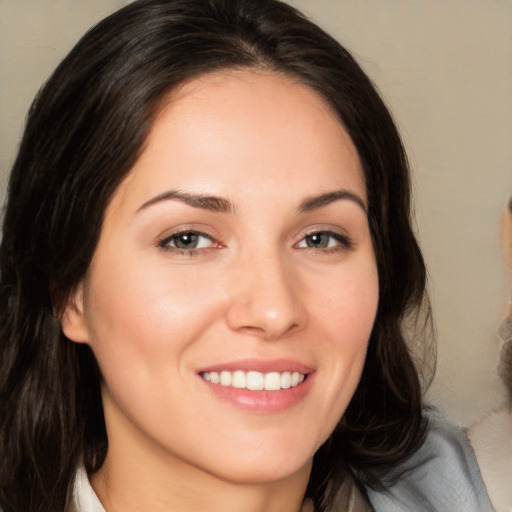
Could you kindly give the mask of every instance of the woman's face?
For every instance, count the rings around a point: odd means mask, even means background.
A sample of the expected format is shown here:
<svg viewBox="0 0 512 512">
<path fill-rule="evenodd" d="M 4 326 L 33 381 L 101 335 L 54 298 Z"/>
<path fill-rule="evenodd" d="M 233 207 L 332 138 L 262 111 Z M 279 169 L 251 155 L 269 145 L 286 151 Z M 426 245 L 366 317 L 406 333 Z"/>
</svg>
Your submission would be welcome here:
<svg viewBox="0 0 512 512">
<path fill-rule="evenodd" d="M 90 344 L 104 376 L 103 397 L 109 441 L 107 460 L 122 459 L 198 471 L 236 482 L 270 481 L 310 470 L 311 457 L 331 433 L 345 411 L 360 378 L 378 301 L 378 276 L 366 212 L 367 193 L 358 154 L 346 131 L 316 92 L 286 77 L 258 71 L 235 71 L 208 75 L 191 81 L 173 93 L 155 121 L 143 153 L 124 182 L 118 187 L 106 212 L 100 239 L 87 275 L 65 311 L 62 328 L 71 340 Z"/>
</svg>

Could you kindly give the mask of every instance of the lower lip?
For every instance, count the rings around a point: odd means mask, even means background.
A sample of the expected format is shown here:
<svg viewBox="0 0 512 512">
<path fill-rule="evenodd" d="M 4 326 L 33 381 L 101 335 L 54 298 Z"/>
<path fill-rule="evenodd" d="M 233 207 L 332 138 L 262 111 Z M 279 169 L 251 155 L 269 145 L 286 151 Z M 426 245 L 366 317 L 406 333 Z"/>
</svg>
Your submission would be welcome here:
<svg viewBox="0 0 512 512">
<path fill-rule="evenodd" d="M 313 379 L 313 374 L 308 374 L 307 378 L 301 383 L 294 387 L 273 391 L 255 391 L 216 384 L 206 381 L 199 376 L 204 383 L 217 397 L 239 408 L 259 413 L 276 413 L 285 411 L 299 404 L 306 396 L 312 387 Z"/>
</svg>

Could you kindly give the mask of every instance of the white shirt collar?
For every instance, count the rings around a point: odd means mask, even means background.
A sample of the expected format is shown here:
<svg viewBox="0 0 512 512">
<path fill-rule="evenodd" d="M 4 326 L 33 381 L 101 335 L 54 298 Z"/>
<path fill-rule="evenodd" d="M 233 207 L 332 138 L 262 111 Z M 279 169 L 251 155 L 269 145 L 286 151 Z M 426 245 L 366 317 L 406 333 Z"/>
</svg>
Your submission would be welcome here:
<svg viewBox="0 0 512 512">
<path fill-rule="evenodd" d="M 68 512 L 106 512 L 93 489 L 90 483 L 84 467 L 80 466 L 75 477 L 73 492 L 73 501 L 71 510 Z M 300 512 L 314 512 L 314 508 L 312 502 L 306 499 Z"/>
<path fill-rule="evenodd" d="M 72 509 L 68 512 L 106 512 L 90 484 L 85 468 L 82 465 L 77 471 L 74 484 L 73 493 L 73 500 Z"/>
</svg>

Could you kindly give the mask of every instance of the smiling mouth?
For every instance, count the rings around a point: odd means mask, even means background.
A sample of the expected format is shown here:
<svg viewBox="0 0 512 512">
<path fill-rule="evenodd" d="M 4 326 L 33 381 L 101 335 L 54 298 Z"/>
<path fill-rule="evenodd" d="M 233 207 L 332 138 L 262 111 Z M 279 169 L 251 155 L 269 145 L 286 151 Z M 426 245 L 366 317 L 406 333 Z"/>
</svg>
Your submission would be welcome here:
<svg viewBox="0 0 512 512">
<path fill-rule="evenodd" d="M 207 372 L 201 372 L 200 376 L 206 381 L 217 385 L 239 389 L 245 389 L 253 391 L 278 391 L 295 387 L 302 383 L 306 378 L 306 374 L 295 372 L 273 372 L 263 373 L 255 371 L 247 371 L 238 370 L 236 371 L 225 371 L 217 372 L 213 371 Z"/>
</svg>

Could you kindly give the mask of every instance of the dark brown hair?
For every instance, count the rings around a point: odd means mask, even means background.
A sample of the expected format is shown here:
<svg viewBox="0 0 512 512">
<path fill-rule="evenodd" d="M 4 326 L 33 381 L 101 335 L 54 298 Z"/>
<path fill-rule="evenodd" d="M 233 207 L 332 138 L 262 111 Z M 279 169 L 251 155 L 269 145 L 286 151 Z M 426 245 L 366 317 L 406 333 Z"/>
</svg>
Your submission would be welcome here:
<svg viewBox="0 0 512 512">
<path fill-rule="evenodd" d="M 261 68 L 293 76 L 323 96 L 344 125 L 357 148 L 364 170 L 369 202 L 368 215 L 379 272 L 380 301 L 361 382 L 338 428 L 316 455 L 308 491 L 319 511 L 335 510 L 335 490 L 347 466 L 361 485 L 379 486 L 381 472 L 408 457 L 421 443 L 425 434 L 420 381 L 404 336 L 404 319 L 425 304 L 425 267 L 411 227 L 409 168 L 399 135 L 388 111 L 368 77 L 343 47 L 293 8 L 275 0 L 137 0 L 90 29 L 58 67 L 34 100 L 10 179 L 0 255 L 0 503 L 5 512 L 63 511 L 69 502 L 74 472 L 82 460 L 90 473 L 100 468 L 108 448 L 100 394 L 100 371 L 89 348 L 65 339 L 57 319 L 66 298 L 85 274 L 98 241 L 104 213 L 111 196 L 141 154 L 148 131 L 162 102 L 178 84 L 201 74 L 227 68 Z"/>
</svg>

